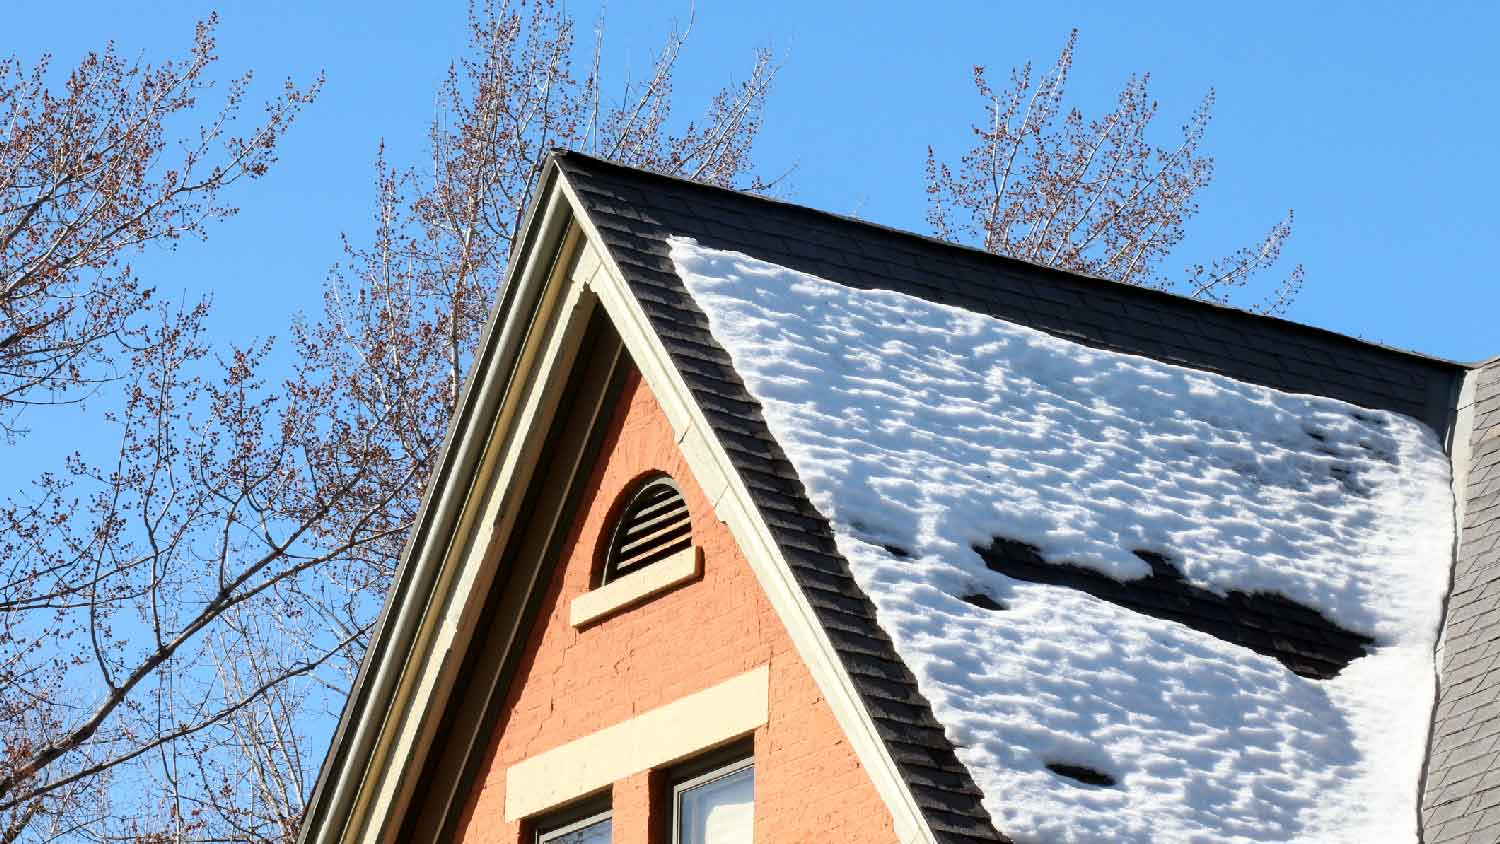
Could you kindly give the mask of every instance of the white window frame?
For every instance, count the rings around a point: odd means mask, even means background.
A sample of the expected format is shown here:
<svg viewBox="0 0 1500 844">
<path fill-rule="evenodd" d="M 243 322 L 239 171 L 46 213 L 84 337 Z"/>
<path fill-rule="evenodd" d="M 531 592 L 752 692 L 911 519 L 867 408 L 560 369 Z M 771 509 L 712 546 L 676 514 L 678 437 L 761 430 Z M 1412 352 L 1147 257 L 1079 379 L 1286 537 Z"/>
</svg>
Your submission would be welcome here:
<svg viewBox="0 0 1500 844">
<path fill-rule="evenodd" d="M 682 840 L 681 811 L 683 794 L 692 789 L 741 772 L 746 769 L 754 769 L 753 747 L 738 745 L 690 763 L 688 767 L 672 778 L 670 789 L 671 813 L 670 844 L 679 844 Z"/>
<path fill-rule="evenodd" d="M 546 844 L 559 840 L 564 836 L 605 820 L 612 820 L 612 806 L 607 799 L 589 801 L 575 807 L 550 813 L 536 821 L 534 826 L 535 832 L 529 839 L 537 844 Z M 614 833 L 611 826 L 611 839 Z"/>
</svg>

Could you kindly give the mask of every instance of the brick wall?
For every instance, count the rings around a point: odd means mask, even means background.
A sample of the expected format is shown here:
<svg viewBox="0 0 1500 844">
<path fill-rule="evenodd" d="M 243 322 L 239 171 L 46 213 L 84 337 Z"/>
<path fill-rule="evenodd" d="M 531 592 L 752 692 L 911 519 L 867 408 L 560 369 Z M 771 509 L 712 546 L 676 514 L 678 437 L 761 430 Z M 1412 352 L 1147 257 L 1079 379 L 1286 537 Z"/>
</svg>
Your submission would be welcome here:
<svg viewBox="0 0 1500 844">
<path fill-rule="evenodd" d="M 717 520 L 677 448 L 665 416 L 637 374 L 625 388 L 583 502 L 579 524 L 554 575 L 514 685 L 497 724 L 482 775 L 470 797 L 461 825 L 461 841 L 489 844 L 519 844 L 528 830 L 504 819 L 506 769 L 514 763 L 765 664 L 770 666 L 769 722 L 754 735 L 756 775 L 755 839 L 766 844 L 805 842 L 892 842 L 895 838 L 891 819 L 726 527 Z M 665 470 L 679 482 L 691 513 L 694 542 L 703 549 L 704 578 L 579 632 L 568 624 L 569 601 L 588 589 L 600 542 L 607 542 L 606 519 L 610 507 L 632 481 L 651 470 Z M 614 843 L 652 844 L 652 775 L 645 771 L 613 784 Z"/>
</svg>

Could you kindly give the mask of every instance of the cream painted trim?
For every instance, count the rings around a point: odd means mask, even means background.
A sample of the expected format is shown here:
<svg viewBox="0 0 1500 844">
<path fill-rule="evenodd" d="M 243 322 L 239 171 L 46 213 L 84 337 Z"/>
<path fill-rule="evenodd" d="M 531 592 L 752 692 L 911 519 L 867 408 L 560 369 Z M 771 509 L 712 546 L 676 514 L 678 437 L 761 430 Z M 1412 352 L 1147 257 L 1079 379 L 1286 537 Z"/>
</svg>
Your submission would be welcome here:
<svg viewBox="0 0 1500 844">
<path fill-rule="evenodd" d="M 627 776 L 678 761 L 754 731 L 768 722 L 769 696 L 769 669 L 764 666 L 529 758 L 510 767 L 506 776 L 506 822 L 528 817 L 598 791 Z"/>
<path fill-rule="evenodd" d="M 383 648 L 370 668 L 368 706 L 353 722 L 348 761 L 335 769 L 320 824 L 304 828 L 303 844 L 384 844 L 395 840 L 436 727 L 435 714 L 444 708 L 494 572 L 482 564 L 486 548 L 505 544 L 518 516 L 519 491 L 528 483 L 546 426 L 537 424 L 557 399 L 551 382 L 569 369 L 594 302 L 605 307 L 625 346 L 667 416 L 694 477 L 732 533 L 893 818 L 900 844 L 935 844 L 935 839 L 836 653 L 728 457 L 649 324 L 563 174 L 557 172 L 543 206 L 544 226 L 569 206 L 576 229 L 551 255 L 528 250 L 525 267 L 511 282 L 543 293 L 535 311 L 513 310 L 501 323 L 502 345 L 521 351 L 490 363 L 470 387 L 482 396 L 500 394 L 498 405 L 483 418 L 466 418 L 447 447 L 475 456 L 473 469 L 461 468 L 441 480 L 424 505 L 439 512 L 438 526 L 454 515 L 453 527 L 424 533 L 410 553 L 419 585 L 386 610 L 397 629 L 394 647 Z"/>
<path fill-rule="evenodd" d="M 537 419 L 555 405 L 557 396 L 548 394 L 551 380 L 570 369 L 590 308 L 583 297 L 583 284 L 561 266 L 544 293 L 536 321 L 542 329 L 528 338 L 516 371 L 529 374 L 523 390 L 514 391 L 502 409 L 456 525 L 429 611 L 438 623 L 425 627 L 413 647 L 412 670 L 403 675 L 396 699 L 402 704 L 397 720 L 386 729 L 378 746 L 389 761 L 382 777 L 368 784 L 359 801 L 356 818 L 370 826 L 350 829 L 349 841 L 393 842 L 403 807 L 409 804 L 416 777 L 405 776 L 405 760 L 423 759 L 437 725 L 422 714 L 442 708 L 462 661 L 446 659 L 449 653 L 461 653 L 479 621 L 478 616 L 495 571 L 482 564 L 493 536 L 508 537 L 516 516 L 505 504 L 528 484 L 545 431 Z"/>
<path fill-rule="evenodd" d="M 407 702 L 409 657 L 431 622 L 427 603 L 443 591 L 442 566 L 455 538 L 447 525 L 461 513 L 475 478 L 469 466 L 483 460 L 495 410 L 485 410 L 481 431 L 459 428 L 449 434 L 444 447 L 455 454 L 450 461 L 453 468 L 434 479 L 424 495 L 422 515 L 398 573 L 407 581 L 407 588 L 393 593 L 383 615 L 369 663 L 362 667 L 357 691 L 364 701 L 338 737 L 343 758 L 319 783 L 311 810 L 319 814 L 316 823 L 303 822 L 299 844 L 322 844 L 358 840 L 369 819 L 370 793 L 374 784 L 386 776 L 392 763 L 387 738 Z M 473 425 L 472 414 L 494 402 L 493 395 L 506 392 L 515 347 L 527 345 L 520 319 L 491 327 L 485 341 L 495 345 L 493 353 L 505 359 L 505 372 L 481 373 L 466 387 L 462 424 Z M 578 240 L 576 228 L 570 231 L 567 222 L 572 207 L 555 192 L 538 203 L 540 219 L 531 229 L 547 240 L 556 229 L 562 232 L 557 248 L 566 255 Z M 544 287 L 556 252 L 540 254 L 535 249 L 527 254 L 513 284 Z M 513 297 L 512 304 L 527 302 L 526 295 Z"/>
<path fill-rule="evenodd" d="M 700 547 L 694 546 L 682 550 L 611 582 L 576 597 L 570 604 L 570 624 L 576 628 L 585 626 L 696 579 L 702 573 L 702 555 Z"/>
<path fill-rule="evenodd" d="M 549 262 L 523 274 L 543 289 L 534 315 L 515 313 L 504 328 L 525 332 L 513 370 L 488 372 L 480 389 L 508 388 L 493 418 L 472 420 L 464 435 L 482 440 L 482 455 L 472 476 L 449 480 L 464 489 L 443 489 L 441 506 L 458 506 L 457 522 L 449 535 L 428 537 L 421 565 L 437 566 L 437 576 L 429 592 L 411 599 L 432 601 L 425 607 L 400 607 L 398 618 L 417 609 L 421 619 L 408 652 L 388 655 L 378 670 L 397 672 L 387 711 L 358 725 L 361 730 L 377 730 L 372 754 L 341 828 L 314 829 L 309 844 L 338 841 L 377 844 L 394 841 L 416 785 L 415 774 L 427 752 L 437 723 L 423 714 L 442 710 L 462 661 L 448 657 L 466 649 L 495 570 L 482 564 L 493 541 L 505 542 L 518 516 L 512 503 L 529 482 L 547 426 L 538 423 L 556 405 L 556 381 L 570 370 L 595 300 L 586 294 L 587 281 L 600 267 L 593 245 L 575 228 L 552 255 L 528 255 L 528 262 Z M 558 203 L 548 200 L 548 214 Z"/>
<path fill-rule="evenodd" d="M 598 248 L 605 271 L 596 274 L 590 285 L 613 322 L 623 342 L 669 420 L 690 470 L 741 549 L 855 752 L 890 812 L 900 844 L 936 844 L 936 839 L 844 667 L 826 631 L 822 627 L 743 482 L 655 332 L 607 250 Z M 604 242 L 564 174 L 557 183 L 573 205 L 576 220 L 594 244 Z"/>
</svg>

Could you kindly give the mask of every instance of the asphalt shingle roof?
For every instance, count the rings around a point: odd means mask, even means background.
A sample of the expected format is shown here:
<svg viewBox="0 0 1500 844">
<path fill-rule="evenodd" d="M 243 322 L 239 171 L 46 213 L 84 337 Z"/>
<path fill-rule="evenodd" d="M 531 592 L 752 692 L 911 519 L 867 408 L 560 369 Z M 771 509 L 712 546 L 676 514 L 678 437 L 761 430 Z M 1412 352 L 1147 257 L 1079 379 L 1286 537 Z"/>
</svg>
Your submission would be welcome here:
<svg viewBox="0 0 1500 844">
<path fill-rule="evenodd" d="M 626 168 L 574 153 L 557 153 L 556 160 L 754 498 L 939 840 L 956 844 L 1006 840 L 980 803 L 981 795 L 948 739 L 835 546 L 832 528 L 810 503 L 801 481 L 686 287 L 669 257 L 668 236 L 689 236 L 708 248 L 739 252 L 855 288 L 892 290 L 1007 320 L 1091 346 L 1149 357 L 1291 392 L 1311 393 L 1413 416 L 1446 435 L 1463 366 L 1364 342 L 1322 330 L 1144 289 L 1065 273 L 793 205 Z M 1470 560 L 1492 572 L 1473 582 L 1477 609 L 1500 617 L 1500 401 L 1499 373 L 1480 392 L 1495 429 L 1483 448 L 1476 442 L 1470 504 L 1489 509 L 1492 530 L 1474 539 Z M 1500 682 L 1485 711 L 1491 729 L 1473 740 L 1488 749 L 1500 746 Z M 1500 643 L 1471 658 L 1487 665 L 1500 660 Z M 1453 815 L 1441 799 L 1425 807 L 1430 817 Z M 1492 804 L 1500 805 L 1500 765 L 1492 777 Z M 1429 779 L 1429 794 L 1451 779 L 1446 775 Z M 1461 654 L 1450 632 L 1450 660 Z"/>
<path fill-rule="evenodd" d="M 743 479 L 859 693 L 880 734 L 935 834 L 946 844 L 1008 841 L 993 825 L 980 802 L 982 796 L 917 687 L 915 679 L 876 620 L 874 606 L 859 587 L 835 545 L 831 527 L 811 505 L 795 470 L 766 426 L 759 407 L 735 371 L 726 352 L 711 335 L 706 318 L 679 279 L 668 255 L 666 236 L 682 232 L 683 217 L 695 214 L 688 197 L 670 195 L 662 188 L 676 183 L 574 154 L 562 154 L 557 161 L 588 211 L 611 253 Z M 674 220 L 667 222 L 668 207 L 675 207 Z M 753 217 L 742 214 L 743 222 L 753 227 Z"/>
<path fill-rule="evenodd" d="M 575 153 L 561 153 L 558 160 L 606 236 L 612 237 L 619 255 L 650 274 L 676 277 L 662 250 L 667 234 L 693 237 L 705 247 L 739 252 L 858 289 L 887 289 L 993 316 L 1092 346 L 1146 356 L 1292 392 L 1321 395 L 1413 416 L 1442 433 L 1450 421 L 1460 365 L 1355 339 L 1329 331 L 1157 291 L 1059 271 L 795 205 L 610 164 Z M 670 294 L 658 304 L 679 307 L 681 299 Z"/>
</svg>

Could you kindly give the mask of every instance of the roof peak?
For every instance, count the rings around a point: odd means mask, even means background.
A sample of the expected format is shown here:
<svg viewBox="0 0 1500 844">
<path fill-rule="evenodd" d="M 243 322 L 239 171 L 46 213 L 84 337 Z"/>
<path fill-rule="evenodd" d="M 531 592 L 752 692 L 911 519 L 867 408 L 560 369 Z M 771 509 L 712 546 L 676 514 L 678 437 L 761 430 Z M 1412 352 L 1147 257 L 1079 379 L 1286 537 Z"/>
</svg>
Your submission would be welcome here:
<svg viewBox="0 0 1500 844">
<path fill-rule="evenodd" d="M 930 248 L 934 248 L 993 262 L 1000 269 L 1016 269 L 1106 285 L 1112 290 L 1149 299 L 1165 299 L 1244 320 L 1273 324 L 1301 333 L 1309 333 L 1357 346 L 1458 369 L 1474 369 L 1500 358 L 1466 362 L 1366 339 L 1283 317 L 1259 313 L 1231 305 L 1060 268 L 987 251 L 974 246 L 955 242 L 870 220 L 830 211 L 780 198 L 693 180 L 626 164 L 565 148 L 552 148 L 548 160 L 577 162 L 587 167 L 601 167 L 693 191 L 713 194 L 763 205 L 786 212 L 809 215 L 842 225 L 849 225 Z"/>
<path fill-rule="evenodd" d="M 617 260 L 645 284 L 658 288 L 674 319 L 692 319 L 696 306 L 682 301 L 667 242 L 673 236 L 691 238 L 707 248 L 741 254 L 857 289 L 887 290 L 1029 327 L 1089 346 L 1217 373 L 1288 392 L 1328 396 L 1362 406 L 1394 411 L 1422 420 L 1444 437 L 1451 426 L 1458 383 L 1467 365 L 1379 345 L 1320 328 L 1151 289 L 1066 272 L 779 200 L 657 174 L 572 152 L 556 152 L 550 158 Z"/>
</svg>

